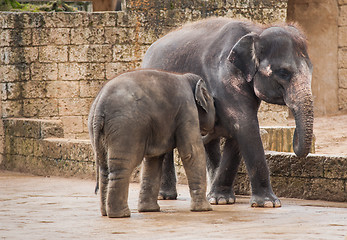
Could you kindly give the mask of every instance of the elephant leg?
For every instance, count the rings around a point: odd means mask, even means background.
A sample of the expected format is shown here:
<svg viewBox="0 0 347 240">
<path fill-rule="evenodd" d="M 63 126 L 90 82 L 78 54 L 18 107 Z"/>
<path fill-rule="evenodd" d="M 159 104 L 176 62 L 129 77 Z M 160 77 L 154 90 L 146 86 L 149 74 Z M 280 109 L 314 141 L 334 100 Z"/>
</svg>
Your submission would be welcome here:
<svg viewBox="0 0 347 240">
<path fill-rule="evenodd" d="M 140 212 L 156 212 L 161 210 L 157 202 L 158 195 L 160 186 L 160 182 L 162 171 L 162 166 L 164 155 L 159 157 L 147 158 L 142 162 L 142 169 L 141 188 L 139 197 L 138 210 Z"/>
<path fill-rule="evenodd" d="M 205 147 L 207 155 L 207 168 L 209 176 L 210 182 L 211 184 L 213 180 L 217 171 L 220 161 L 221 156 L 220 149 L 220 140 L 219 138 L 209 142 L 209 143 L 205 145 Z"/>
<path fill-rule="evenodd" d="M 165 155 L 162 167 L 162 175 L 159 194 L 158 197 L 159 200 L 173 200 L 177 199 L 177 196 L 176 181 L 177 183 L 175 171 L 174 161 L 173 150 Z"/>
<path fill-rule="evenodd" d="M 128 199 L 128 192 L 129 188 L 130 176 L 132 172 L 136 166 L 141 160 L 136 154 L 126 154 L 118 155 L 116 150 L 111 149 L 108 153 L 108 166 L 109 170 L 108 179 L 108 186 L 107 190 L 108 192 L 106 202 L 106 209 L 108 217 L 113 218 L 128 217 L 130 216 L 130 212 L 127 201 Z"/>
<path fill-rule="evenodd" d="M 237 141 L 234 139 L 227 139 L 224 148 L 223 152 L 223 156 L 213 178 L 210 191 L 208 195 L 208 199 L 211 204 L 231 204 L 235 203 L 235 196 L 232 187 L 233 187 L 233 183 L 237 173 L 238 167 L 241 161 L 241 157 Z"/>
<path fill-rule="evenodd" d="M 108 182 L 108 169 L 100 166 L 99 176 L 100 192 L 100 196 L 101 204 L 100 208 L 102 216 L 107 216 L 106 205 L 107 192 Z"/>
</svg>

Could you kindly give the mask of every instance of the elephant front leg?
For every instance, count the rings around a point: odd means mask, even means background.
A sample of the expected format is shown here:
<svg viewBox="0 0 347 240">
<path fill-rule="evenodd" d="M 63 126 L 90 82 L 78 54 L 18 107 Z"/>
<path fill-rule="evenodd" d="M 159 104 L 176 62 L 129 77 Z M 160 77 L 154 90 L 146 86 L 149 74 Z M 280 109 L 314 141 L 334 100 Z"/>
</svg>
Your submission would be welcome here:
<svg viewBox="0 0 347 240">
<path fill-rule="evenodd" d="M 247 125 L 240 127 L 238 134 L 238 138 L 240 150 L 245 162 L 249 176 L 251 184 L 252 192 L 250 203 L 252 207 L 281 207 L 281 202 L 273 192 L 270 181 L 270 175 L 266 160 L 264 151 L 259 131 L 259 125 Z"/>
<path fill-rule="evenodd" d="M 180 153 L 185 171 L 187 176 L 190 193 L 192 199 L 191 202 L 191 211 L 211 211 L 212 208 L 206 197 L 206 157 L 203 145 L 201 143 L 201 147 L 192 146 L 192 152 L 187 152 L 181 149 Z"/>
<path fill-rule="evenodd" d="M 162 157 L 145 158 L 142 164 L 142 169 L 141 188 L 139 197 L 138 208 L 138 212 L 156 212 L 161 210 L 157 202 L 157 200 L 160 184 L 162 165 L 164 156 L 160 156 Z"/>
<path fill-rule="evenodd" d="M 173 150 L 165 155 L 162 167 L 162 175 L 160 189 L 158 197 L 159 200 L 175 200 L 177 199 L 177 195 L 176 182 L 177 182 L 176 177 L 174 163 Z"/>
<path fill-rule="evenodd" d="M 240 163 L 241 158 L 237 142 L 233 139 L 227 139 L 224 146 L 223 156 L 218 166 L 215 171 L 215 174 L 213 175 L 210 192 L 208 194 L 208 200 L 212 205 L 218 204 L 222 205 L 227 204 L 231 204 L 235 203 L 235 196 L 233 190 L 233 183 L 237 173 L 238 167 Z M 210 154 L 213 149 L 207 148 L 206 149 L 209 153 L 209 158 L 217 155 Z M 214 147 L 220 147 L 219 146 Z"/>
</svg>

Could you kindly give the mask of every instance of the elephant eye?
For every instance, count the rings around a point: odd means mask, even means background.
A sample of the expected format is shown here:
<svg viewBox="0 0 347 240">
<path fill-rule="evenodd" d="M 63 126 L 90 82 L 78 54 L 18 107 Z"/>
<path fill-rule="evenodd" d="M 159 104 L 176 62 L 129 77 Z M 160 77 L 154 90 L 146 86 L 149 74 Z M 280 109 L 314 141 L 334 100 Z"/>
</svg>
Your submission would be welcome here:
<svg viewBox="0 0 347 240">
<path fill-rule="evenodd" d="M 281 69 L 275 70 L 274 73 L 279 77 L 282 79 L 287 80 L 287 81 L 291 79 L 292 75 L 292 73 L 286 69 L 282 68 Z"/>
</svg>

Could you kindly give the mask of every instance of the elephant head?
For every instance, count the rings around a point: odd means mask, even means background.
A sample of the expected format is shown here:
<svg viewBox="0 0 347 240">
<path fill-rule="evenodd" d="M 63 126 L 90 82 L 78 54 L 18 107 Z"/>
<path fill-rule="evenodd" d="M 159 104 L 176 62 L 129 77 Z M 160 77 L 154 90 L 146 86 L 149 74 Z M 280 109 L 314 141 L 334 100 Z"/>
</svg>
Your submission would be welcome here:
<svg viewBox="0 0 347 240">
<path fill-rule="evenodd" d="M 309 153 L 312 142 L 313 130 L 313 100 L 311 88 L 312 70 L 312 65 L 308 56 L 305 37 L 296 27 L 289 25 L 284 26 L 273 26 L 265 29 L 260 33 L 250 33 L 242 37 L 233 47 L 228 58 L 241 72 L 246 80 L 252 87 L 256 96 L 261 100 L 271 103 L 283 105 L 287 105 L 295 117 L 296 127 L 294 134 L 293 145 L 294 151 L 298 157 L 305 157 Z"/>
</svg>

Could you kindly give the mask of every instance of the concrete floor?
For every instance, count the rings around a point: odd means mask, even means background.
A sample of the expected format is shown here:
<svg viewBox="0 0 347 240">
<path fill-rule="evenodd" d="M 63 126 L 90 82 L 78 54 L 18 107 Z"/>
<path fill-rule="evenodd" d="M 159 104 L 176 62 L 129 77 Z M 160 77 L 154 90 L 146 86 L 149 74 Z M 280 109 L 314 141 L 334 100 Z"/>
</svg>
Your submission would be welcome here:
<svg viewBox="0 0 347 240">
<path fill-rule="evenodd" d="M 139 184 L 131 184 L 129 195 L 129 204 L 132 214 L 131 218 L 121 219 L 110 219 L 106 217 L 101 217 L 99 210 L 99 197 L 93 194 L 95 182 L 91 180 L 52 177 L 48 178 L 0 171 L 0 239 L 340 239 L 347 240 L 347 203 L 340 203 L 291 199 L 281 199 L 283 207 L 274 209 L 251 208 L 248 203 L 249 197 L 239 196 L 236 204 L 224 206 L 213 206 L 214 212 L 189 212 L 190 199 L 187 185 L 179 185 L 179 196 L 177 201 L 159 201 L 162 212 L 152 213 L 137 213 L 137 204 Z"/>
</svg>

